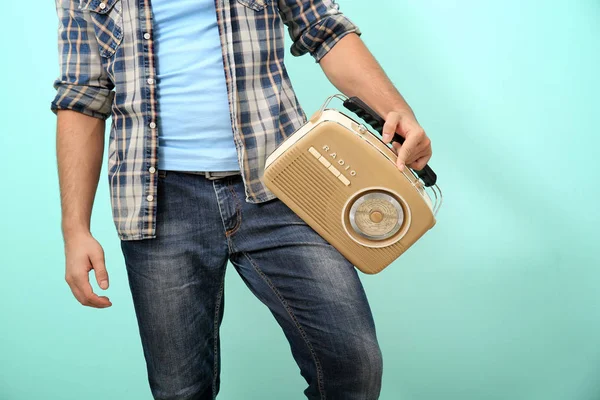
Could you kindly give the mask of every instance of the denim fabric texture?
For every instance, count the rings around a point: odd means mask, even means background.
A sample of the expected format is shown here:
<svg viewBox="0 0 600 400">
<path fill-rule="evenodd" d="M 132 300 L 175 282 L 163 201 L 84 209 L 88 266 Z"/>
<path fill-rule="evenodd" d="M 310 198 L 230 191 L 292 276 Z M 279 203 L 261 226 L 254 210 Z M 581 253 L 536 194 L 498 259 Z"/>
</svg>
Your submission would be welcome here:
<svg viewBox="0 0 600 400">
<path fill-rule="evenodd" d="M 138 241 L 121 241 L 141 337 L 151 390 L 155 399 L 215 399 L 220 387 L 220 347 L 219 330 L 224 310 L 224 279 L 228 260 L 254 295 L 269 308 L 290 343 L 292 353 L 307 384 L 304 393 L 307 399 L 372 400 L 379 398 L 382 374 L 382 357 L 370 308 L 358 274 L 353 265 L 278 199 L 255 204 L 244 201 L 244 184 L 240 174 L 210 181 L 202 175 L 171 171 L 158 171 L 157 236 L 153 239 Z"/>
</svg>

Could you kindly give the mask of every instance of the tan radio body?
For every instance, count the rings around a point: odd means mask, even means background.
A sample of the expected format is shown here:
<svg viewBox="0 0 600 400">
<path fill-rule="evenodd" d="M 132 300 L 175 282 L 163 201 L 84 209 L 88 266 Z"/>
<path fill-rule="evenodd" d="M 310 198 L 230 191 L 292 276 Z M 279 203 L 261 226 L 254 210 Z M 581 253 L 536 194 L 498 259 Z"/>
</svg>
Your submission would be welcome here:
<svg viewBox="0 0 600 400">
<path fill-rule="evenodd" d="M 349 99 L 339 94 L 330 97 L 320 110 L 302 127 L 290 136 L 267 158 L 263 180 L 268 188 L 293 211 L 361 271 L 368 274 L 378 273 L 390 264 L 436 224 L 435 216 L 441 204 L 442 194 L 435 182 L 437 177 L 429 167 L 426 174 L 406 168 L 401 172 L 396 165 L 396 153 L 364 125 L 337 109 L 325 108 L 334 97 L 344 100 L 344 105 L 381 133 L 384 121 L 357 98 Z M 396 135 L 395 140 L 403 141 L 400 135 Z M 428 188 L 433 194 L 433 199 L 428 192 Z"/>
</svg>

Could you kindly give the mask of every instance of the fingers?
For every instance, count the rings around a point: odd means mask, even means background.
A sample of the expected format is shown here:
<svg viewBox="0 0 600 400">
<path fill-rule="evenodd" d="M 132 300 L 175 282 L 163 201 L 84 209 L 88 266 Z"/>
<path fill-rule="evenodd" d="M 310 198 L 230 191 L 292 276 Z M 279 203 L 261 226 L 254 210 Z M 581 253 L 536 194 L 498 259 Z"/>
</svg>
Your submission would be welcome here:
<svg viewBox="0 0 600 400">
<path fill-rule="evenodd" d="M 406 164 L 411 168 L 418 171 L 423 169 L 428 163 L 432 156 L 432 151 L 430 141 L 427 137 L 424 142 L 422 142 L 419 146 L 421 150 L 414 156 L 412 160 L 408 160 Z"/>
<path fill-rule="evenodd" d="M 403 145 L 392 141 L 392 150 L 397 156 L 397 167 L 401 172 L 406 165 L 415 170 L 422 170 L 427 164 L 432 155 L 431 142 L 418 122 L 413 118 L 403 118 L 402 115 L 396 112 L 390 112 L 383 127 L 383 141 L 387 144 L 392 140 L 396 131 L 405 138 Z"/>
<path fill-rule="evenodd" d="M 408 135 L 408 139 L 402 145 L 396 142 L 392 142 L 392 149 L 398 157 L 397 162 L 398 167 L 401 171 L 405 165 L 415 170 L 422 170 L 428 162 L 432 155 L 430 139 L 426 138 L 421 140 L 417 134 L 416 138 L 414 135 Z"/>
<path fill-rule="evenodd" d="M 97 282 L 101 289 L 105 290 L 109 287 L 108 275 L 105 264 L 105 259 L 103 250 L 100 248 L 99 250 L 90 255 L 90 261 L 94 270 Z"/>
<path fill-rule="evenodd" d="M 419 138 L 415 135 L 408 135 L 405 141 L 401 146 L 398 151 L 397 164 L 398 169 L 401 171 L 403 170 L 405 165 L 410 164 L 414 159 L 415 153 L 417 149 L 419 142 Z"/>
<path fill-rule="evenodd" d="M 382 135 L 383 140 L 386 144 L 390 142 L 397 130 L 400 119 L 400 114 L 392 112 L 388 115 L 383 128 Z"/>
<path fill-rule="evenodd" d="M 69 286 L 73 294 L 82 305 L 97 308 L 106 308 L 112 305 L 108 297 L 95 294 L 90 284 L 89 273 L 93 268 L 99 286 L 103 289 L 108 288 L 108 276 L 105 265 L 104 254 L 102 247 L 91 237 L 85 236 L 82 238 L 78 237 L 67 242 L 66 247 L 66 254 L 67 258 L 65 279 Z"/>
<path fill-rule="evenodd" d="M 105 308 L 111 306 L 112 304 L 106 296 L 99 296 L 94 293 L 89 282 L 89 278 L 87 273 L 79 273 L 76 275 L 70 275 L 65 278 L 70 287 L 73 294 L 82 305 L 97 308 Z"/>
<path fill-rule="evenodd" d="M 431 156 L 431 142 L 420 125 L 413 116 L 397 113 L 399 112 L 390 112 L 387 116 L 383 129 L 383 140 L 387 145 L 393 138 L 395 133 L 402 135 L 405 139 L 404 143 L 401 145 L 396 142 L 392 142 L 392 149 L 397 156 L 397 165 L 401 172 L 406 165 L 410 166 L 420 160 L 419 166 L 423 162 L 422 158 Z"/>
<path fill-rule="evenodd" d="M 427 164 L 429 160 L 432 157 L 429 155 L 427 156 L 421 157 L 411 164 L 408 164 L 410 168 L 414 169 L 415 171 L 419 171 L 423 169 Z"/>
<path fill-rule="evenodd" d="M 109 299 L 105 296 L 99 296 L 93 292 L 92 287 L 87 279 L 82 282 L 80 288 L 83 294 L 84 298 L 88 303 L 84 305 L 96 308 L 103 308 L 110 307 L 112 304 Z"/>
</svg>

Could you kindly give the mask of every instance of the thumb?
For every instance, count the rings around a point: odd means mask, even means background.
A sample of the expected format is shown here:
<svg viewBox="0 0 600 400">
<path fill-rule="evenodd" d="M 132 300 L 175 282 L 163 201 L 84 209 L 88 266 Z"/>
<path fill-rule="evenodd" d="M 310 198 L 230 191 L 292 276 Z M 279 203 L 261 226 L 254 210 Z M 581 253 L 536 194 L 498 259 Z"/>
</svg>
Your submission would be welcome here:
<svg viewBox="0 0 600 400">
<path fill-rule="evenodd" d="M 94 253 L 90 254 L 90 259 L 95 275 L 97 282 L 101 289 L 105 290 L 109 287 L 108 275 L 105 264 L 104 252 L 100 249 L 99 251 L 95 251 Z"/>
</svg>

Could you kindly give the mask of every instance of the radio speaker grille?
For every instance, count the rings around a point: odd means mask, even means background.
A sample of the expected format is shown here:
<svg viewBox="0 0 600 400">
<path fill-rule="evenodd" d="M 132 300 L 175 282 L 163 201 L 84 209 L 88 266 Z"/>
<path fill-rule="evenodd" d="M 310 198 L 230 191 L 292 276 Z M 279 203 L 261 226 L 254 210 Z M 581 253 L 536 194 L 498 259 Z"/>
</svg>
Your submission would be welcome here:
<svg viewBox="0 0 600 400">
<path fill-rule="evenodd" d="M 345 203 L 353 195 L 352 186 L 348 187 L 343 184 L 312 156 L 306 151 L 301 151 L 299 146 L 285 153 L 269 171 L 269 178 L 272 183 L 272 191 L 302 218 L 318 233 L 327 241 L 339 244 L 338 248 L 348 260 L 355 264 L 360 263 L 364 265 L 388 265 L 405 250 L 399 241 L 387 247 L 374 248 L 361 245 L 354 241 L 345 231 L 342 224 L 342 211 Z M 369 271 L 375 273 L 380 271 Z"/>
</svg>

